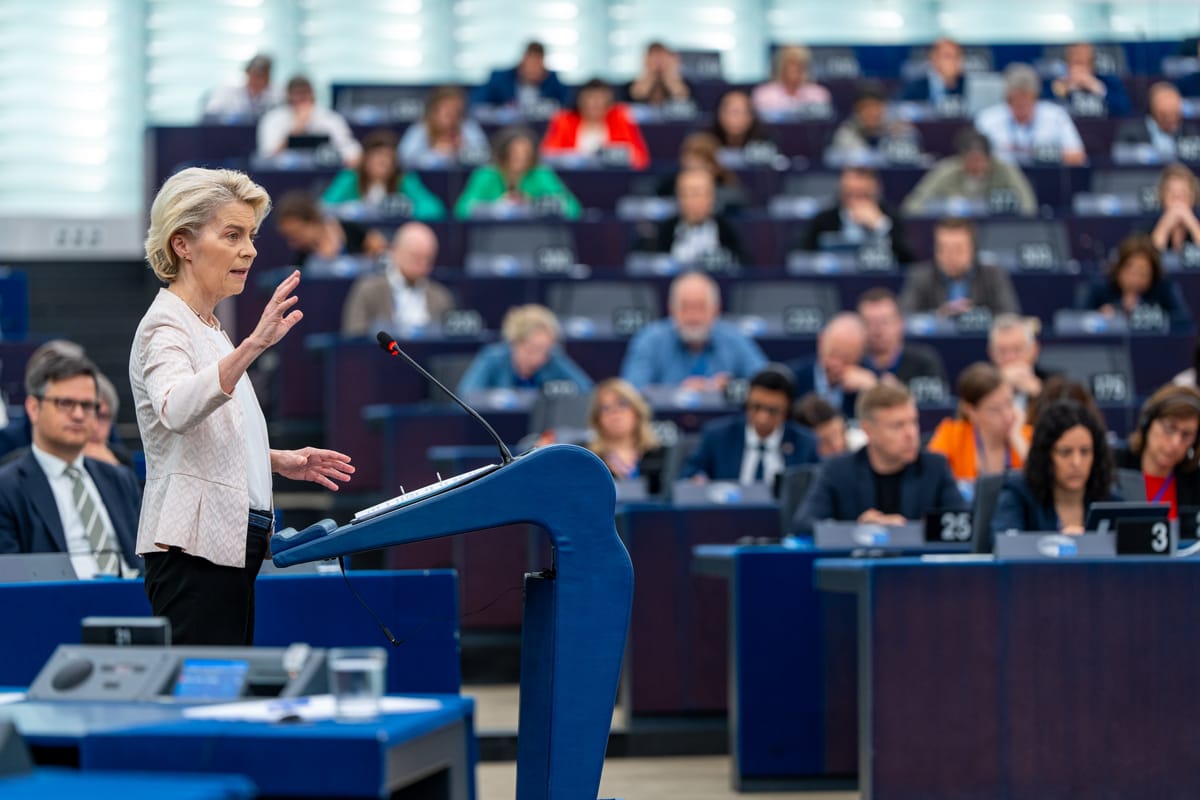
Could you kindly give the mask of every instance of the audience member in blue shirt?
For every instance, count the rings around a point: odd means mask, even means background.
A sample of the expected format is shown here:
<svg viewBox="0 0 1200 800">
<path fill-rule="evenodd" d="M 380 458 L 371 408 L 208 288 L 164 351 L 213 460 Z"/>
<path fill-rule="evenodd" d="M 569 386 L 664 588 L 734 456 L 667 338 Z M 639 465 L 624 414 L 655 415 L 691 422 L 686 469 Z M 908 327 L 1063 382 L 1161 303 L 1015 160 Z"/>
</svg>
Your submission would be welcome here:
<svg viewBox="0 0 1200 800">
<path fill-rule="evenodd" d="M 867 437 L 867 444 L 858 451 L 834 457 L 826 461 L 795 515 L 793 529 L 798 535 L 811 535 L 815 524 L 825 520 L 854 521 L 866 524 L 899 525 L 922 519 L 929 511 L 964 509 L 965 504 L 944 455 L 927 452 L 921 448 L 918 412 L 914 400 L 905 388 L 888 383 L 881 383 L 860 395 L 857 412 L 858 418 Z"/>
<path fill-rule="evenodd" d="M 859 315 L 853 312 L 843 312 L 834 316 L 818 334 L 816 355 L 788 363 L 796 377 L 797 394 L 801 396 L 814 391 L 849 418 L 854 417 L 856 399 L 860 391 L 874 386 L 879 381 L 874 373 L 861 365 L 866 349 L 866 329 Z"/>
<path fill-rule="evenodd" d="M 744 413 L 714 421 L 705 426 L 701 441 L 684 466 L 682 474 L 685 478 L 735 481 L 743 485 L 763 483 L 771 487 L 787 467 L 816 463 L 818 459 L 817 441 L 810 431 L 788 420 L 795 397 L 795 384 L 791 371 L 781 364 L 769 364 L 751 378 Z"/>
<path fill-rule="evenodd" d="M 504 341 L 489 345 L 482 349 L 460 381 L 457 391 L 462 394 L 492 389 L 535 389 L 550 381 L 567 381 L 576 385 L 580 392 L 590 392 L 594 383 L 585 372 L 557 347 L 561 332 L 558 320 L 548 308 L 534 304 L 511 308 L 501 326 Z"/>
<path fill-rule="evenodd" d="M 1022 474 L 1012 476 L 1001 490 L 991 522 L 992 534 L 999 535 L 1011 531 L 1057 531 L 1067 534 L 1083 534 L 1087 507 L 1093 502 L 1112 500 L 1113 462 L 1104 431 L 1094 414 L 1075 401 L 1063 400 L 1048 406 L 1040 415 L 1034 428 L 1027 461 Z"/>
<path fill-rule="evenodd" d="M 1103 116 L 1106 109 L 1108 116 L 1125 117 L 1131 113 L 1131 104 L 1123 83 L 1119 77 L 1114 75 L 1097 75 L 1095 71 L 1095 53 L 1091 44 L 1081 42 L 1070 45 L 1064 51 L 1065 73 L 1046 82 L 1043 91 L 1043 98 L 1064 103 L 1071 112 L 1088 116 Z"/>
<path fill-rule="evenodd" d="M 631 341 L 621 369 L 621 376 L 640 390 L 648 386 L 676 386 L 697 391 L 722 391 L 730 378 L 749 378 L 768 362 L 757 344 L 733 325 L 720 320 L 721 303 L 719 287 L 711 277 L 698 272 L 689 272 L 675 278 L 671 285 L 669 299 L 670 318 L 652 323 L 638 332 Z"/>
<path fill-rule="evenodd" d="M 1191 313 L 1177 284 L 1164 273 L 1160 254 L 1150 237 L 1145 235 L 1133 235 L 1120 242 L 1116 256 L 1103 278 L 1090 286 L 1083 308 L 1100 311 L 1109 316 L 1122 313 L 1131 319 L 1132 326 L 1141 330 L 1188 331 L 1193 325 Z"/>
<path fill-rule="evenodd" d="M 901 101 L 918 102 L 927 102 L 935 106 L 943 105 L 948 97 L 961 97 L 964 93 L 964 61 L 961 45 L 949 38 L 940 38 L 932 44 L 929 51 L 927 73 L 905 84 L 900 97 Z"/>
<path fill-rule="evenodd" d="M 533 41 L 526 46 L 520 61 L 514 68 L 493 70 L 487 83 L 471 92 L 471 103 L 496 106 L 515 105 L 521 107 L 535 106 L 539 100 L 553 100 L 561 106 L 567 106 L 571 99 L 569 89 L 561 83 L 556 73 L 545 67 L 545 47 L 541 42 Z"/>
</svg>

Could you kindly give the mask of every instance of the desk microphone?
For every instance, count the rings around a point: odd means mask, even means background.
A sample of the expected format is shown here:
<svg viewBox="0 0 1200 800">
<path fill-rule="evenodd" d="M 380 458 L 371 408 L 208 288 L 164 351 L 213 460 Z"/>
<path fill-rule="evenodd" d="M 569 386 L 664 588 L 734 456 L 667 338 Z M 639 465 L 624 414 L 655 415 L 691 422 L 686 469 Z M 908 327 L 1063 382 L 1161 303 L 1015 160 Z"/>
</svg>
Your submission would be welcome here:
<svg viewBox="0 0 1200 800">
<path fill-rule="evenodd" d="M 405 360 L 424 377 L 443 391 L 457 404 L 484 427 L 499 448 L 503 465 L 512 462 L 514 458 L 506 445 L 493 428 L 478 412 L 466 403 L 401 349 L 394 338 L 385 331 L 379 331 L 376 338 L 381 347 L 391 356 L 400 356 Z"/>
</svg>

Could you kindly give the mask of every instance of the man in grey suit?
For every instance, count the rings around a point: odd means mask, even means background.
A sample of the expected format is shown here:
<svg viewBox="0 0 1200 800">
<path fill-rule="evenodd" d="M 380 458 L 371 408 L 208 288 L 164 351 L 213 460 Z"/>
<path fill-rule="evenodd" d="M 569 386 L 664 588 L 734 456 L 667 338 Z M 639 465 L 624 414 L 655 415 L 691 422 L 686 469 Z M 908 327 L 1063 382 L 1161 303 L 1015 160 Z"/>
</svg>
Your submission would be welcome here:
<svg viewBox="0 0 1200 800">
<path fill-rule="evenodd" d="M 404 336 L 406 332 L 440 323 L 444 314 L 454 308 L 454 298 L 446 287 L 429 279 L 437 256 L 438 242 L 435 233 L 425 224 L 410 221 L 397 230 L 389 253 L 388 266 L 384 273 L 364 275 L 358 278 L 352 286 L 343 308 L 342 333 L 349 336 L 368 335 L 378 326 L 395 328 L 397 335 Z"/>
<path fill-rule="evenodd" d="M 934 313 L 945 316 L 955 316 L 976 307 L 987 307 L 993 316 L 1003 313 L 1020 313 L 1020 305 L 1010 277 L 1002 267 L 977 263 L 974 226 L 967 220 L 945 219 L 938 222 L 934 231 L 934 262 L 915 265 L 908 270 L 899 301 L 903 314 Z"/>
</svg>

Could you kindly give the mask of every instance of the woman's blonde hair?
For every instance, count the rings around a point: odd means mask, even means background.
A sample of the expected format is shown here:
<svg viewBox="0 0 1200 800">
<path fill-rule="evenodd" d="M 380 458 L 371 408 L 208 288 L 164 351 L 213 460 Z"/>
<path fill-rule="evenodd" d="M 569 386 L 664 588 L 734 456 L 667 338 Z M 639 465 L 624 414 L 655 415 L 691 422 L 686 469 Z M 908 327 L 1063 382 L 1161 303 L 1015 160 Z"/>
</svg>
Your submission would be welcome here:
<svg viewBox="0 0 1200 800">
<path fill-rule="evenodd" d="M 784 64 L 794 61 L 806 67 L 811 63 L 811 51 L 804 45 L 790 45 L 778 48 L 773 59 L 773 77 L 777 80 L 781 80 Z"/>
<path fill-rule="evenodd" d="M 1163 167 L 1157 186 L 1157 195 L 1160 205 L 1162 205 L 1167 184 L 1171 179 L 1179 179 L 1186 183 L 1191 191 L 1194 205 L 1200 198 L 1200 181 L 1195 174 L 1184 164 L 1176 162 Z"/>
<path fill-rule="evenodd" d="M 635 446 L 643 453 L 658 446 L 658 439 L 651 426 L 651 408 L 635 387 L 621 378 L 610 378 L 596 385 L 592 394 L 587 416 L 588 425 L 592 435 L 588 444 L 589 449 L 603 456 L 605 442 L 599 425 L 600 409 L 600 398 L 607 393 L 611 393 L 630 405 L 639 420 L 635 436 Z"/>
<path fill-rule="evenodd" d="M 151 268 L 159 279 L 169 284 L 178 277 L 180 260 L 171 244 L 171 238 L 182 231 L 195 238 L 220 207 L 232 202 L 249 204 L 254 213 L 256 230 L 270 211 L 271 202 L 267 191 L 242 172 L 225 169 L 209 169 L 196 167 L 182 170 L 169 178 L 160 189 L 151 206 L 149 227 L 145 241 L 146 256 Z"/>
<path fill-rule="evenodd" d="M 561 338 L 560 326 L 554 313 L 544 306 L 536 304 L 529 304 L 511 308 L 505 316 L 502 325 L 502 336 L 510 345 L 521 342 L 537 329 L 544 329 L 551 333 L 556 342 Z"/>
</svg>

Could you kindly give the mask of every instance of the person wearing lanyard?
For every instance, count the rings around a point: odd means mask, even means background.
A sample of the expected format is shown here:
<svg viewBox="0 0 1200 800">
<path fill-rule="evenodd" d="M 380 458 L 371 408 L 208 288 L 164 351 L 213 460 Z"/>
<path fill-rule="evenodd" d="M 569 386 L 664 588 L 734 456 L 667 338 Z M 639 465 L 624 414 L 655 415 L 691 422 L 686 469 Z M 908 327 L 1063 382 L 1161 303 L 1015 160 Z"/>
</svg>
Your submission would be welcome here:
<svg viewBox="0 0 1200 800">
<path fill-rule="evenodd" d="M 1055 531 L 1075 535 L 1083 533 L 1087 507 L 1093 502 L 1117 500 L 1112 491 L 1113 464 L 1104 429 L 1094 415 L 1083 406 L 1073 401 L 1061 401 L 1048 406 L 1042 413 L 1034 429 L 1024 471 L 1010 477 L 1001 489 L 991 522 L 993 535 L 998 536 L 1012 531 L 1023 532 Z"/>
<path fill-rule="evenodd" d="M 1129 438 L 1128 446 L 1116 452 L 1116 461 L 1118 468 L 1140 471 L 1144 482 L 1147 501 L 1171 504 L 1170 519 L 1178 519 L 1180 508 L 1200 507 L 1200 454 L 1197 440 L 1200 435 L 1200 392 L 1193 387 L 1168 385 L 1155 392 L 1143 406 L 1137 428 Z"/>
<path fill-rule="evenodd" d="M 927 449 L 946 455 L 955 478 L 961 481 L 973 481 L 983 475 L 999 473 L 1021 468 L 1027 455 L 1031 430 L 1022 424 L 1015 406 L 1012 389 L 998 368 L 988 362 L 977 362 L 966 368 L 960 375 L 957 384 L 958 418 L 944 420 L 938 425 Z"/>
<path fill-rule="evenodd" d="M 1041 92 L 1041 80 L 1035 70 L 1027 64 L 1012 63 L 1005 70 L 1005 101 L 981 110 L 976 117 L 976 128 L 991 141 L 993 150 L 997 157 L 1009 161 L 1021 161 L 1031 159 L 1043 150 L 1058 154 L 1065 166 L 1077 166 L 1086 163 L 1086 153 L 1077 129 L 1067 112 L 1056 104 L 1038 99 Z"/>
</svg>

